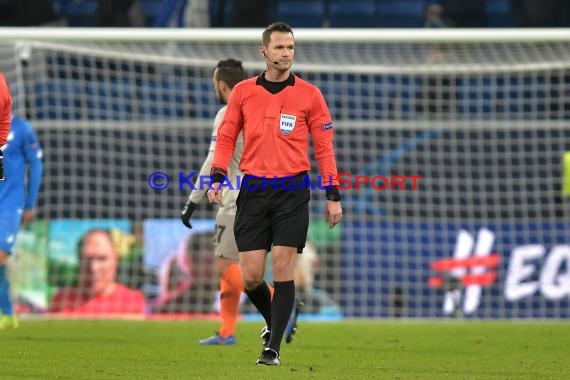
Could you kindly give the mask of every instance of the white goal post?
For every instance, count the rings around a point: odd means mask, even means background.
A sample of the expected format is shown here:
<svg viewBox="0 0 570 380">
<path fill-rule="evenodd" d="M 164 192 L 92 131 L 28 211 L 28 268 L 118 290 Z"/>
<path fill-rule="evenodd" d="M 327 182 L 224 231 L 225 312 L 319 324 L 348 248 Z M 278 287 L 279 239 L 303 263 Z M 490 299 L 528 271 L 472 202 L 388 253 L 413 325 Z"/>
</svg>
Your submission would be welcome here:
<svg viewBox="0 0 570 380">
<path fill-rule="evenodd" d="M 309 237 L 319 256 L 313 289 L 299 290 L 307 302 L 307 313 L 322 318 L 433 318 L 453 315 L 480 318 L 570 318 L 570 226 L 569 221 L 570 163 L 570 29 L 295 29 L 296 53 L 294 72 L 320 87 L 333 114 L 338 165 L 345 177 L 343 193 L 344 221 L 336 230 L 326 229 L 322 220 L 323 194 L 313 191 Z M 207 150 L 213 117 L 220 106 L 211 85 L 212 69 L 219 60 L 231 57 L 242 60 L 249 75 L 258 75 L 265 67 L 258 51 L 262 29 L 186 29 L 0 28 L 0 70 L 7 75 L 14 98 L 14 112 L 31 120 L 45 151 L 46 173 L 38 207 L 39 221 L 20 235 L 12 266 L 15 299 L 23 312 L 49 313 L 55 295 L 63 289 L 77 287 L 77 242 L 91 228 L 111 229 L 120 259 L 117 280 L 146 297 L 145 317 L 212 314 L 216 288 L 211 247 L 214 211 L 203 203 L 196 213 L 196 228 L 189 232 L 177 218 L 189 191 L 181 178 L 199 169 Z M 162 172 L 171 180 L 164 190 L 151 189 L 149 178 L 154 172 Z M 82 306 L 70 299 L 64 315 Z M 244 313 L 254 312 L 246 302 Z"/>
</svg>

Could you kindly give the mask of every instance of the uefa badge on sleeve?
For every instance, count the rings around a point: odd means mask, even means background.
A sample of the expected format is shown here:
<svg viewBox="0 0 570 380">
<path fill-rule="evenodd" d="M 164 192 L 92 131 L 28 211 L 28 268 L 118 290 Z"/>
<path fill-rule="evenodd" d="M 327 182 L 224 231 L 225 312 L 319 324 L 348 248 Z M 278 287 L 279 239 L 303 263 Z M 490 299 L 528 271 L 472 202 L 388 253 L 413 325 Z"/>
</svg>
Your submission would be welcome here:
<svg viewBox="0 0 570 380">
<path fill-rule="evenodd" d="M 296 118 L 297 117 L 293 115 L 281 114 L 280 117 L 280 129 L 281 133 L 285 135 L 289 135 L 293 130 L 295 126 Z"/>
</svg>

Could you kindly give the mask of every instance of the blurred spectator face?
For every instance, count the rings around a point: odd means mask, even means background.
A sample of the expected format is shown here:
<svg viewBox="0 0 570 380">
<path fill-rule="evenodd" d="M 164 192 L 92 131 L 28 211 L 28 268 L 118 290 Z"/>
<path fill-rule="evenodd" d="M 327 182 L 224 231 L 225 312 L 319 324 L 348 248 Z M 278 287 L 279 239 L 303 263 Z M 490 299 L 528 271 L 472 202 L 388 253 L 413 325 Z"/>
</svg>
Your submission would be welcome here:
<svg viewBox="0 0 570 380">
<path fill-rule="evenodd" d="M 424 23 L 424 27 L 429 28 L 438 28 L 447 27 L 443 19 L 443 8 L 438 4 L 431 4 L 426 8 Z"/>
<path fill-rule="evenodd" d="M 79 286 L 85 292 L 93 296 L 109 293 L 113 291 L 118 264 L 118 258 L 114 247 L 110 237 L 107 233 L 97 231 L 90 234 L 84 238 L 81 253 L 80 263 Z"/>
<path fill-rule="evenodd" d="M 441 5 L 437 4 L 432 4 L 428 6 L 427 11 L 427 16 L 434 18 L 441 18 L 443 11 Z"/>
</svg>

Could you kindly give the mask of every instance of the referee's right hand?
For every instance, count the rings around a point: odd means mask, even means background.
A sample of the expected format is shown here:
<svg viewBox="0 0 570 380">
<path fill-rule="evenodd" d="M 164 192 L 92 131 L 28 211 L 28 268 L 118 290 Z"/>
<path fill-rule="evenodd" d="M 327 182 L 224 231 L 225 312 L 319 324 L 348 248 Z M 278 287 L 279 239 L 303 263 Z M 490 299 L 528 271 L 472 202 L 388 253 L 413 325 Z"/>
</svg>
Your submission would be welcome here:
<svg viewBox="0 0 570 380">
<path fill-rule="evenodd" d="M 222 202 L 222 197 L 223 189 L 220 182 L 215 182 L 217 183 L 213 183 L 210 189 L 207 194 L 208 196 L 209 202 L 215 204 L 221 204 Z"/>
</svg>

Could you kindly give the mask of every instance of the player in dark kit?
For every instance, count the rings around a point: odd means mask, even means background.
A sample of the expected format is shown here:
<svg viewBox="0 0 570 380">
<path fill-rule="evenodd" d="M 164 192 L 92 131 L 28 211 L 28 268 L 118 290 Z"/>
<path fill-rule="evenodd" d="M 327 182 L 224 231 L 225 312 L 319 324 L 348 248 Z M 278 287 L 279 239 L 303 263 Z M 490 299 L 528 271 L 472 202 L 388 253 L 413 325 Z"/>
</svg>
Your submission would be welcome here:
<svg viewBox="0 0 570 380">
<path fill-rule="evenodd" d="M 280 365 L 279 351 L 282 339 L 295 302 L 294 272 L 297 253 L 302 251 L 306 241 L 309 221 L 308 205 L 310 196 L 308 186 L 303 185 L 305 177 L 310 169 L 308 154 L 308 139 L 312 137 L 315 155 L 327 194 L 325 216 L 331 228 L 340 222 L 342 215 L 338 185 L 338 176 L 333 144 L 333 126 L 329 110 L 319 88 L 291 73 L 294 55 L 294 35 L 288 24 L 278 22 L 267 27 L 263 34 L 259 51 L 266 61 L 267 70 L 258 76 L 244 81 L 234 87 L 224 119 L 219 129 L 212 167 L 213 184 L 208 196 L 212 203 L 221 203 L 222 186 L 239 134 L 243 131 L 244 149 L 239 168 L 245 174 L 237 201 L 237 211 L 234 231 L 240 255 L 239 259 L 246 293 L 268 324 L 262 332 L 265 347 L 256 364 Z M 272 251 L 272 266 L 275 294 L 271 300 L 268 284 L 264 281 L 265 262 L 268 251 Z"/>
</svg>

